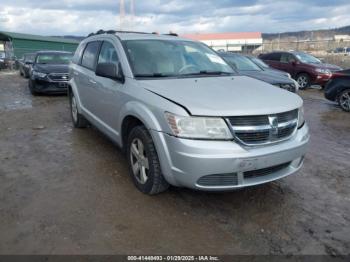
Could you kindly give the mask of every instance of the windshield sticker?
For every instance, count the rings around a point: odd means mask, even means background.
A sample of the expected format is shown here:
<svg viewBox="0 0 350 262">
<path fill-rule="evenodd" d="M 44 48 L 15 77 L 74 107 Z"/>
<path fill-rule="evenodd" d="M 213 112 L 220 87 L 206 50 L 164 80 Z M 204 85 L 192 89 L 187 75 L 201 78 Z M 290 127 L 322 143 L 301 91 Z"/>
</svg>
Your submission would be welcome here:
<svg viewBox="0 0 350 262">
<path fill-rule="evenodd" d="M 206 54 L 208 58 L 209 58 L 211 62 L 220 64 L 225 65 L 227 64 L 222 60 L 224 59 L 222 59 L 218 56 L 211 54 Z"/>
</svg>

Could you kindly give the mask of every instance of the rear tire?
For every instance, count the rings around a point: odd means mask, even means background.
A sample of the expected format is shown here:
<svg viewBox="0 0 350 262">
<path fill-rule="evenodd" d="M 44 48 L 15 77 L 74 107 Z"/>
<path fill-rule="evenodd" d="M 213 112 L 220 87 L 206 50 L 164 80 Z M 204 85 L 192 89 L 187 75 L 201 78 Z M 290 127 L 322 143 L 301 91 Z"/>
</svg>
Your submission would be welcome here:
<svg viewBox="0 0 350 262">
<path fill-rule="evenodd" d="M 88 122 L 85 118 L 84 116 L 79 113 L 76 99 L 73 92 L 71 90 L 69 93 L 70 109 L 72 122 L 75 128 L 85 128 L 88 126 Z"/>
<path fill-rule="evenodd" d="M 152 195 L 158 194 L 168 189 L 169 185 L 162 175 L 160 165 L 159 159 L 151 136 L 148 131 L 144 126 L 135 126 L 129 134 L 127 142 L 127 155 L 129 167 L 129 172 L 135 185 L 141 192 L 145 194 Z"/>
<path fill-rule="evenodd" d="M 338 103 L 339 105 L 342 109 L 343 110 L 347 112 L 350 112 L 350 89 L 345 89 L 339 94 L 338 99 Z"/>
<path fill-rule="evenodd" d="M 297 75 L 296 79 L 297 83 L 298 81 L 299 89 L 304 90 L 310 86 L 311 84 L 311 80 L 310 76 L 306 73 L 302 73 Z"/>
</svg>

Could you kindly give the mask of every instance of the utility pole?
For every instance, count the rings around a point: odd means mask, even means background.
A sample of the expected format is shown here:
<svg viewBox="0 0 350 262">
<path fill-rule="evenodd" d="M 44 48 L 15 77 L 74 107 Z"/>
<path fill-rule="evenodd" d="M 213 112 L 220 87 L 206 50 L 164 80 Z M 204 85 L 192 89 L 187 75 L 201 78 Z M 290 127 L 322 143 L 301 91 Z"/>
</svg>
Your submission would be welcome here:
<svg viewBox="0 0 350 262">
<path fill-rule="evenodd" d="M 120 20 L 120 30 L 123 30 L 123 24 L 125 16 L 125 7 L 124 0 L 119 0 L 119 6 L 120 16 L 119 14 L 120 18 L 119 16 Z"/>
<path fill-rule="evenodd" d="M 134 23 L 135 12 L 134 5 L 134 0 L 130 0 L 130 26 L 133 27 Z"/>
</svg>

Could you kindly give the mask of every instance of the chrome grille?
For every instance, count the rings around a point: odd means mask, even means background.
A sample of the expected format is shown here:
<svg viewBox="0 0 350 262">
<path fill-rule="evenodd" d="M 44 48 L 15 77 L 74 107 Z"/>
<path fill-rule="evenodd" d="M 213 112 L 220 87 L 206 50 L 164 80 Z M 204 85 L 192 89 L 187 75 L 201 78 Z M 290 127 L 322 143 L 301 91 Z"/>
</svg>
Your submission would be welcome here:
<svg viewBox="0 0 350 262">
<path fill-rule="evenodd" d="M 200 178 L 197 182 L 198 185 L 203 186 L 229 186 L 238 185 L 238 181 L 237 174 L 235 173 L 232 173 L 228 174 L 221 174 L 207 175 Z"/>
<path fill-rule="evenodd" d="M 48 75 L 49 79 L 54 82 L 65 82 L 69 80 L 69 74 L 65 73 L 52 73 Z"/>
<path fill-rule="evenodd" d="M 248 171 L 243 173 L 245 179 L 250 178 L 254 178 L 269 175 L 284 169 L 288 167 L 289 166 L 291 162 L 287 162 L 289 163 L 285 163 L 278 165 L 266 168 L 256 170 Z"/>
<path fill-rule="evenodd" d="M 298 109 L 290 111 L 271 115 L 244 116 L 230 117 L 227 119 L 231 126 L 231 129 L 236 139 L 242 143 L 246 145 L 256 145 L 272 143 L 282 141 L 287 139 L 292 136 L 295 131 L 297 127 L 298 117 Z"/>
</svg>

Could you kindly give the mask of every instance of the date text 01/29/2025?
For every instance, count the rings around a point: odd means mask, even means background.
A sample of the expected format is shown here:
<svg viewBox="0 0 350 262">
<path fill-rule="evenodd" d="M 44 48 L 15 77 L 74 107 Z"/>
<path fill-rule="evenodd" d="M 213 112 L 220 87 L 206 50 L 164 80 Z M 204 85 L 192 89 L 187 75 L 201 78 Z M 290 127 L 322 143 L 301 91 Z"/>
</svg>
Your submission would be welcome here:
<svg viewBox="0 0 350 262">
<path fill-rule="evenodd" d="M 156 255 L 154 256 L 128 256 L 127 259 L 129 261 L 220 261 L 219 257 L 215 256 L 209 256 L 205 255 L 201 256 L 173 256 L 175 255 L 167 256 Z"/>
</svg>

